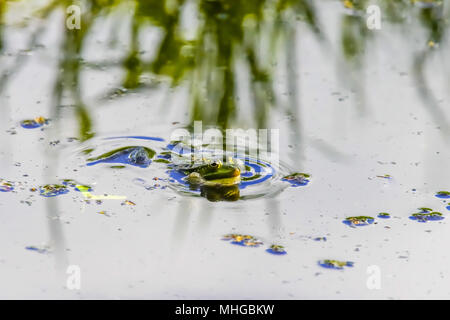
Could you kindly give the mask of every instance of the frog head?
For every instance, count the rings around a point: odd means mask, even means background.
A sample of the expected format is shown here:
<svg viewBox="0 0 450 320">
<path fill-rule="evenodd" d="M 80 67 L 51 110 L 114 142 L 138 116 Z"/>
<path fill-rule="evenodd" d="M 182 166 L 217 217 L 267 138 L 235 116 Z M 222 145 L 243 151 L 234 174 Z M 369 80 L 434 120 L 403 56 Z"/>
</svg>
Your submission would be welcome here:
<svg viewBox="0 0 450 320">
<path fill-rule="evenodd" d="M 189 168 L 183 170 L 185 174 L 187 174 L 186 180 L 189 184 L 193 185 L 212 186 L 227 186 L 236 185 L 240 183 L 240 175 L 241 171 L 239 167 L 235 162 L 231 161 L 224 163 L 219 160 L 214 160 L 210 161 L 207 161 L 203 164 L 199 165 Z"/>
</svg>

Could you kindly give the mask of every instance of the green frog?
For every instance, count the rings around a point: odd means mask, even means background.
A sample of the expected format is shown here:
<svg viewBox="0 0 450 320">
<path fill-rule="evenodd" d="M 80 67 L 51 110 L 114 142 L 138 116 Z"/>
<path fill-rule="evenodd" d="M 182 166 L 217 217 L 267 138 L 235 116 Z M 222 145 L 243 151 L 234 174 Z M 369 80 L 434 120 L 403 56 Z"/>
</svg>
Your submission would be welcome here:
<svg viewBox="0 0 450 320">
<path fill-rule="evenodd" d="M 241 180 L 240 176 L 241 172 L 241 164 L 230 158 L 226 163 L 216 159 L 209 160 L 203 158 L 202 160 L 186 165 L 178 165 L 176 169 L 186 174 L 186 181 L 192 189 L 196 190 L 200 189 L 201 195 L 211 201 L 220 201 L 224 200 L 229 201 L 235 201 L 239 199 L 240 195 L 238 186 Z"/>
</svg>

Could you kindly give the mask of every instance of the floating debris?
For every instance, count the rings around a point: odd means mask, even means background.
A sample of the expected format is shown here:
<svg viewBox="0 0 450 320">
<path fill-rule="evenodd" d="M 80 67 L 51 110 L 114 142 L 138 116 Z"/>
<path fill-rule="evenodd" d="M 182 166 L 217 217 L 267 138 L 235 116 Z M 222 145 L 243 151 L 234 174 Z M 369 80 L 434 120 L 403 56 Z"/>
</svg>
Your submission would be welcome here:
<svg viewBox="0 0 450 320">
<path fill-rule="evenodd" d="M 14 188 L 13 182 L 8 181 L 1 179 L 0 180 L 0 192 L 9 192 L 15 189 Z"/>
<path fill-rule="evenodd" d="M 45 254 L 50 252 L 48 246 L 28 246 L 24 248 L 27 250 L 34 251 L 41 254 Z"/>
<path fill-rule="evenodd" d="M 327 238 L 325 237 L 317 237 L 312 240 L 316 241 L 327 241 Z"/>
<path fill-rule="evenodd" d="M 97 157 L 89 158 L 87 165 L 90 166 L 100 163 L 116 163 L 127 164 L 139 167 L 144 168 L 148 167 L 152 161 L 151 159 L 155 156 L 155 151 L 149 148 L 140 146 L 128 146 L 126 147 L 118 148 L 103 154 Z"/>
<path fill-rule="evenodd" d="M 135 206 L 136 204 L 134 202 L 128 200 L 124 201 L 121 205 L 130 205 Z"/>
<path fill-rule="evenodd" d="M 282 178 L 282 181 L 286 181 L 290 183 L 293 187 L 304 186 L 306 186 L 310 181 L 310 175 L 305 173 L 293 173 Z"/>
<path fill-rule="evenodd" d="M 92 188 L 90 186 L 86 185 L 77 184 L 74 189 L 75 191 L 82 192 L 91 192 L 92 190 Z"/>
<path fill-rule="evenodd" d="M 341 270 L 345 268 L 343 267 L 353 267 L 354 263 L 349 261 L 343 261 L 324 259 L 326 260 L 321 260 L 317 263 L 322 267 L 325 268 Z"/>
<path fill-rule="evenodd" d="M 74 188 L 75 191 L 82 192 L 90 192 L 93 190 L 91 186 L 82 184 L 79 183 L 74 180 L 70 179 L 66 179 L 62 180 L 62 185 L 69 187 Z"/>
<path fill-rule="evenodd" d="M 13 135 L 17 134 L 17 130 L 16 132 L 15 128 L 11 128 L 5 131 L 11 135 Z"/>
<path fill-rule="evenodd" d="M 433 210 L 432 208 L 422 207 L 421 207 L 417 209 L 421 211 L 419 212 L 425 213 L 432 212 Z"/>
<path fill-rule="evenodd" d="M 32 129 L 41 127 L 46 124 L 48 124 L 48 119 L 46 119 L 43 117 L 37 117 L 37 118 L 30 120 L 24 120 L 20 122 L 20 124 L 23 128 L 28 129 Z"/>
<path fill-rule="evenodd" d="M 412 214 L 409 218 L 416 221 L 426 223 L 424 222 L 431 221 L 436 221 L 443 220 L 444 218 L 440 212 L 433 212 L 427 213 L 423 212 L 419 212 L 419 213 Z"/>
<path fill-rule="evenodd" d="M 153 185 L 149 183 L 145 180 L 141 178 L 135 178 L 134 180 L 133 178 L 133 183 L 139 186 L 141 186 L 145 188 L 147 190 L 164 189 L 168 186 L 165 185 L 162 185 L 158 183 L 154 183 Z M 172 179 L 167 179 L 155 177 L 151 179 L 155 181 L 170 182 L 168 181 L 173 182 L 175 181 Z"/>
<path fill-rule="evenodd" d="M 439 198 L 448 199 L 450 199 L 450 192 L 446 191 L 441 191 L 437 192 L 435 196 Z"/>
<path fill-rule="evenodd" d="M 391 218 L 390 214 L 389 213 L 381 212 L 383 213 L 379 213 L 377 217 L 383 219 L 387 219 Z"/>
<path fill-rule="evenodd" d="M 62 185 L 54 184 L 48 184 L 50 185 L 41 186 L 40 189 L 40 195 L 46 197 L 52 197 L 68 193 L 69 191 L 66 186 Z"/>
<path fill-rule="evenodd" d="M 392 176 L 388 174 L 384 174 L 386 175 L 378 175 L 375 177 L 386 179 L 392 179 Z"/>
<path fill-rule="evenodd" d="M 449 205 L 445 208 L 448 210 L 450 210 L 450 205 Z"/>
<path fill-rule="evenodd" d="M 284 246 L 278 245 L 271 245 L 269 249 L 266 249 L 266 252 L 276 255 L 282 255 L 287 254 L 287 253 L 284 248 Z"/>
<path fill-rule="evenodd" d="M 250 247 L 258 247 L 264 243 L 253 236 L 249 235 L 233 234 L 228 234 L 223 237 L 222 240 L 227 240 L 225 241 L 234 240 L 230 242 L 233 244 Z"/>
<path fill-rule="evenodd" d="M 74 180 L 70 179 L 64 179 L 63 178 L 62 183 L 64 186 L 75 187 L 77 183 Z"/>
<path fill-rule="evenodd" d="M 343 223 L 352 227 L 361 226 L 366 226 L 374 223 L 374 219 L 373 217 L 365 216 L 356 216 L 354 217 L 349 217 L 344 220 Z"/>
</svg>

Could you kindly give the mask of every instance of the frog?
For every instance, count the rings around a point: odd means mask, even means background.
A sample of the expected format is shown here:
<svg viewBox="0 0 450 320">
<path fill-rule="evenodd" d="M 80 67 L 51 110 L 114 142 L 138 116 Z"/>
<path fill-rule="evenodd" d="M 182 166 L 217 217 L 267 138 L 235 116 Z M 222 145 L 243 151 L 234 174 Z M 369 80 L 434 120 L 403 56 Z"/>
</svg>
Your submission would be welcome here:
<svg viewBox="0 0 450 320">
<path fill-rule="evenodd" d="M 206 198 L 210 201 L 237 201 L 240 197 L 239 188 L 238 186 L 241 181 L 241 166 L 237 161 L 230 158 L 225 162 L 219 159 L 207 159 L 203 158 L 199 161 L 195 161 L 185 165 L 175 165 L 174 169 L 179 171 L 186 175 L 184 179 L 192 190 L 200 190 L 200 195 Z"/>
<path fill-rule="evenodd" d="M 185 168 L 179 169 L 186 174 L 186 182 L 193 186 L 228 186 L 235 185 L 240 183 L 240 175 L 241 171 L 238 165 L 232 162 L 223 163 L 221 160 L 209 160 L 203 159 L 201 164 L 194 164 Z"/>
</svg>

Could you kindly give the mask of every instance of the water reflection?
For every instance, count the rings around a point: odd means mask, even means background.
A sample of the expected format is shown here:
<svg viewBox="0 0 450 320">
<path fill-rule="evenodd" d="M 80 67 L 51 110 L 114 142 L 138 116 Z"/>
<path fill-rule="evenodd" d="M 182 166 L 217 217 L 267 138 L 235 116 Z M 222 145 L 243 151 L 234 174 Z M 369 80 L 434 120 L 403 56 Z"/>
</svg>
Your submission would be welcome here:
<svg viewBox="0 0 450 320">
<path fill-rule="evenodd" d="M 143 1 L 121 0 L 80 0 L 83 10 L 81 30 L 65 29 L 65 20 L 54 13 L 64 13 L 72 1 L 49 1 L 37 9 L 33 17 L 42 21 L 29 35 L 23 53 L 12 54 L 9 33 L 23 26 L 8 23 L 6 17 L 16 4 L 26 1 L 0 1 L 0 98 L 4 94 L 14 75 L 24 68 L 30 52 L 39 47 L 42 36 L 51 26 L 50 22 L 57 18 L 63 35 L 55 47 L 57 62 L 52 83 L 52 134 L 61 135 L 62 126 L 60 122 L 63 104 L 74 106 L 80 142 L 93 139 L 96 131 L 92 114 L 97 106 L 88 104 L 83 87 L 83 73 L 93 67 L 106 74 L 118 66 L 124 75 L 113 89 L 109 84 L 105 91 L 113 98 L 151 89 L 167 83 L 173 88 L 185 86 L 189 88 L 189 110 L 178 110 L 179 114 L 189 113 L 191 121 L 200 120 L 206 125 L 213 125 L 223 129 L 237 125 L 265 128 L 270 125 L 273 109 L 289 117 L 290 140 L 295 142 L 291 157 L 298 170 L 307 140 L 303 136 L 302 114 L 309 106 L 301 104 L 299 73 L 302 67 L 298 58 L 303 49 L 298 42 L 307 31 L 313 34 L 324 51 L 333 47 L 324 25 L 320 3 L 312 0 L 256 0 L 252 1 L 210 0 L 151 0 Z M 420 24 L 425 35 L 420 52 L 410 52 L 414 59 L 412 69 L 417 91 L 426 109 L 447 140 L 449 130 L 448 119 L 425 75 L 429 61 L 438 54 L 445 53 L 448 14 L 444 10 L 442 1 L 379 0 L 385 21 L 407 29 L 414 23 Z M 340 1 L 342 11 L 335 12 L 339 17 L 339 41 L 337 47 L 344 60 L 338 67 L 341 83 L 356 91 L 359 111 L 366 111 L 364 80 L 367 65 L 366 54 L 377 35 L 367 29 L 365 9 L 370 1 Z M 130 18 L 128 45 L 122 50 L 120 60 L 91 61 L 85 57 L 85 51 L 90 44 L 89 37 L 95 33 L 94 26 L 99 24 L 110 36 L 112 49 L 118 49 L 120 34 L 117 29 L 128 25 L 116 23 L 111 28 L 103 25 L 104 20 L 118 12 L 122 13 L 120 19 Z M 51 243 L 61 261 L 65 260 L 63 228 L 58 218 L 58 198 L 51 198 L 47 203 Z M 173 241 L 176 248 L 187 236 L 187 228 L 194 199 L 182 199 L 173 230 Z M 122 163 L 147 166 L 155 153 L 137 146 L 126 150 L 117 157 L 105 156 L 96 160 L 118 160 Z M 212 201 L 228 200 L 234 201 L 242 197 L 237 186 L 202 188 L 201 195 Z M 274 239 L 278 240 L 282 223 L 278 200 L 268 200 L 269 215 L 268 226 Z M 54 181 L 57 158 L 56 153 L 49 153 L 46 163 L 49 168 L 46 177 L 49 182 Z M 370 225 L 375 220 L 371 217 L 350 217 L 343 222 L 351 226 Z M 440 214 L 412 214 L 412 219 L 420 222 L 443 219 Z M 150 42 L 141 40 L 149 27 L 160 31 L 161 38 Z M 205 204 L 201 214 L 202 225 L 209 225 L 213 210 Z M 350 263 L 324 259 L 322 266 L 330 268 L 342 268 Z M 41 117 L 22 123 L 25 128 L 39 127 L 44 123 Z M 290 180 L 300 186 L 308 182 L 308 175 L 298 174 Z M 327 154 L 339 154 L 326 142 L 316 145 Z M 14 185 L 3 180 L 0 191 L 11 191 Z M 9 118 L 6 104 L 2 104 L 2 116 Z M 280 74 L 287 79 L 279 86 Z M 439 198 L 448 198 L 448 194 L 438 193 Z M 247 117 L 242 116 L 242 110 L 247 111 Z M 155 162 L 168 160 L 159 157 Z M 155 52 L 149 59 L 147 52 Z M 23 23 L 25 29 L 28 25 L 27 19 Z M 377 217 L 387 218 L 385 214 Z"/>
<path fill-rule="evenodd" d="M 299 21 L 311 30 L 325 50 L 329 50 L 329 36 L 322 27 L 321 14 L 318 9 L 321 5 L 309 0 L 260 0 L 241 2 L 222 0 L 155 0 L 141 1 L 119 0 L 110 1 L 88 0 L 79 2 L 82 8 L 82 26 L 80 30 L 72 30 L 62 27 L 63 33 L 59 49 L 59 60 L 53 90 L 53 115 L 55 119 L 59 118 L 63 97 L 70 99 L 75 107 L 75 115 L 79 124 L 79 138 L 85 141 L 95 134 L 89 108 L 81 90 L 82 72 L 91 65 L 103 66 L 102 71 L 115 64 L 110 61 L 91 62 L 85 60 L 83 55 L 95 25 L 103 23 L 106 17 L 111 17 L 118 12 L 130 17 L 128 46 L 119 66 L 125 71 L 121 82 L 122 94 L 135 90 L 148 88 L 147 75 L 170 81 L 171 86 L 177 86 L 186 80 L 190 88 L 190 108 L 191 119 L 225 128 L 232 126 L 236 121 L 241 107 L 250 108 L 253 116 L 246 121 L 248 126 L 267 127 L 271 108 L 284 108 L 274 87 L 277 80 L 275 70 L 284 69 L 288 77 L 289 107 L 284 111 L 293 118 L 292 131 L 301 133 L 297 76 L 297 44 Z M 378 2 L 386 22 L 404 25 L 413 21 L 421 24 L 427 38 L 422 52 L 416 55 L 414 68 L 418 91 L 436 122 L 447 128 L 447 121 L 424 77 L 423 71 L 430 56 L 442 47 L 446 30 L 443 1 L 394 1 L 384 0 Z M 375 35 L 366 25 L 368 0 L 346 0 L 341 3 L 340 40 L 342 53 L 349 65 L 342 69 L 341 76 L 349 79 L 350 88 L 358 88 L 359 106 L 364 107 L 363 69 L 365 65 L 364 56 L 369 43 Z M 42 5 L 35 10 L 34 16 L 49 21 L 54 12 L 63 12 L 73 2 L 54 0 Z M 5 16 L 18 5 L 12 2 L 0 1 L 0 52 L 7 53 L 8 45 L 5 39 Z M 0 92 L 4 90 L 9 78 L 23 66 L 27 55 L 18 55 L 10 68 L 2 71 L 0 79 Z M 158 43 L 140 41 L 149 26 L 163 31 Z M 27 50 L 35 49 L 47 26 L 43 24 L 30 35 Z M 106 31 L 110 36 L 112 48 L 118 43 L 119 33 L 116 26 L 125 24 L 114 23 L 115 27 L 107 27 Z M 247 88 L 250 101 L 241 100 L 240 88 Z M 151 59 L 144 54 L 157 47 Z M 284 66 L 278 63 L 285 56 L 288 63 Z M 66 20 L 61 20 L 59 24 L 64 25 Z"/>
</svg>

